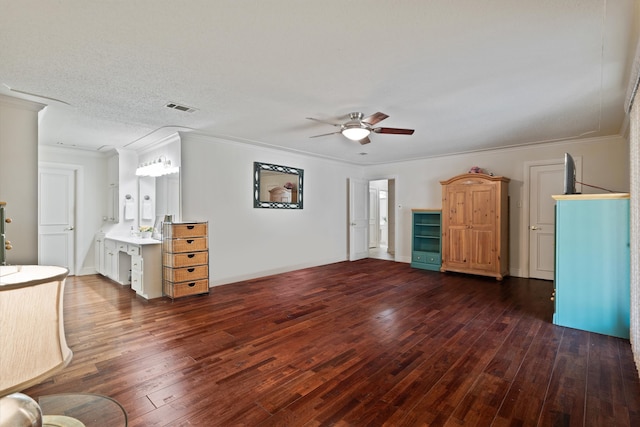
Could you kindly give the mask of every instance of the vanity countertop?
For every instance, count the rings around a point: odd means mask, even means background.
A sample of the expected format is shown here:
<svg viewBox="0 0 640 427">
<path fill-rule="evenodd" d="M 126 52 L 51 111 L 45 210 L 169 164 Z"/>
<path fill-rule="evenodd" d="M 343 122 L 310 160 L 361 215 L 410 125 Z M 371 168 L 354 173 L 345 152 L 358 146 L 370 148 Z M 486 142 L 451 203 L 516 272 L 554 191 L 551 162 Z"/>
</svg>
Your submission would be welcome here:
<svg viewBox="0 0 640 427">
<path fill-rule="evenodd" d="M 153 238 L 149 237 L 150 238 L 145 238 L 133 236 L 111 235 L 107 234 L 104 239 L 107 239 L 127 243 L 139 245 L 146 245 L 161 244 L 162 242 Z"/>
</svg>

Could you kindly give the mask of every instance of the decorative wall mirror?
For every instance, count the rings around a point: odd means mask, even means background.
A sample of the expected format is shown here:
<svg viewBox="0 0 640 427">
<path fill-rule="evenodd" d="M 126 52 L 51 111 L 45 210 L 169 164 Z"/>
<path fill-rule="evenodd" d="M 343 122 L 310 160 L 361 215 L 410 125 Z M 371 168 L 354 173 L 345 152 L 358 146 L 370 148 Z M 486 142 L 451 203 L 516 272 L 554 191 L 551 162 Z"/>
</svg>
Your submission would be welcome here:
<svg viewBox="0 0 640 427">
<path fill-rule="evenodd" d="M 278 165 L 254 162 L 254 208 L 298 209 L 303 209 L 303 170 L 301 169 Z"/>
</svg>

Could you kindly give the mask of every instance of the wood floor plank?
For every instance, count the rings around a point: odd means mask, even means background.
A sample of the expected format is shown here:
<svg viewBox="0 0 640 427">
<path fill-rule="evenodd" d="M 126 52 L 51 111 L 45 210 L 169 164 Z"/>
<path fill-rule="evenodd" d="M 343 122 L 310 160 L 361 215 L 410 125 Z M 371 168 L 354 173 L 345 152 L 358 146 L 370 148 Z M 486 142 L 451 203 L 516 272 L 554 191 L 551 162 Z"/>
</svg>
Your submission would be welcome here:
<svg viewBox="0 0 640 427">
<path fill-rule="evenodd" d="M 637 398 L 640 396 L 640 383 L 637 379 L 637 369 L 634 363 L 633 354 L 628 349 L 628 342 L 625 340 L 614 340 L 617 345 L 623 386 L 623 391 L 627 410 L 629 414 L 629 425 L 640 425 L 640 399 Z"/>
<path fill-rule="evenodd" d="M 116 398 L 128 411 L 130 426 L 337 426 L 470 425 L 489 426 L 603 425 L 640 426 L 640 384 L 628 341 L 551 325 L 553 305 L 549 300 L 552 282 L 508 277 L 501 282 L 488 278 L 419 270 L 402 263 L 369 259 L 319 266 L 212 288 L 210 294 L 179 299 L 143 300 L 132 291 L 98 275 L 67 278 L 64 303 L 66 336 L 74 355 L 71 364 L 55 376 L 25 391 L 33 397 L 64 392 L 92 392 Z"/>
<path fill-rule="evenodd" d="M 549 381 L 546 397 L 541 413 L 540 425 L 585 425 L 585 397 L 587 390 L 587 380 L 590 355 L 590 340 L 595 334 L 573 329 L 566 329 L 563 334 L 555 361 L 552 375 Z"/>
<path fill-rule="evenodd" d="M 526 426 L 537 426 L 544 403 L 560 342 L 564 329 L 547 323 L 541 324 L 532 344 L 529 348 L 502 404 L 498 410 L 492 424 L 496 426 L 509 426 L 513 425 Z"/>
</svg>

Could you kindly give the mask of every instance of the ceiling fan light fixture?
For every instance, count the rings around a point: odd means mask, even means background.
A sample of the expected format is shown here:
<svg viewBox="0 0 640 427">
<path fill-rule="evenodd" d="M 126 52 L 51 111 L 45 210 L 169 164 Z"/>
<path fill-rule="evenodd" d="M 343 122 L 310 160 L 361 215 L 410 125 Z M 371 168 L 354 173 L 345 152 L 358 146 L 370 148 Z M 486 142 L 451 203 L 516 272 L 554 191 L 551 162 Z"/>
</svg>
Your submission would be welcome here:
<svg viewBox="0 0 640 427">
<path fill-rule="evenodd" d="M 349 139 L 354 141 L 358 141 L 364 138 L 368 137 L 371 132 L 369 128 L 361 124 L 351 126 L 347 126 L 341 131 L 344 136 Z"/>
<path fill-rule="evenodd" d="M 389 117 L 386 113 L 377 112 L 366 117 L 360 112 L 354 112 L 349 114 L 349 121 L 343 124 L 332 123 L 309 117 L 306 118 L 309 119 L 341 128 L 341 130 L 320 135 L 310 136 L 313 138 L 341 133 L 345 137 L 350 140 L 358 142 L 362 145 L 369 144 L 371 141 L 369 137 L 371 133 L 382 134 L 411 135 L 414 133 L 414 129 L 407 129 L 384 127 L 380 127 L 372 128 L 375 124 Z"/>
</svg>

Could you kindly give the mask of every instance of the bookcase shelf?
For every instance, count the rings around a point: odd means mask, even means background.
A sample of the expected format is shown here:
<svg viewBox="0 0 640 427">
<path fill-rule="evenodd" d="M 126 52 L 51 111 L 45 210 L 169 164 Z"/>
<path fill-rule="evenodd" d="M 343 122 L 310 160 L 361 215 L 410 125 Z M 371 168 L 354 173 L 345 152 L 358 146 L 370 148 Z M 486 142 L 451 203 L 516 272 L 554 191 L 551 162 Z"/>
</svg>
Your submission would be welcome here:
<svg viewBox="0 0 640 427">
<path fill-rule="evenodd" d="M 412 252 L 411 267 L 437 271 L 440 271 L 441 259 L 441 210 L 429 209 L 412 209 Z"/>
</svg>

